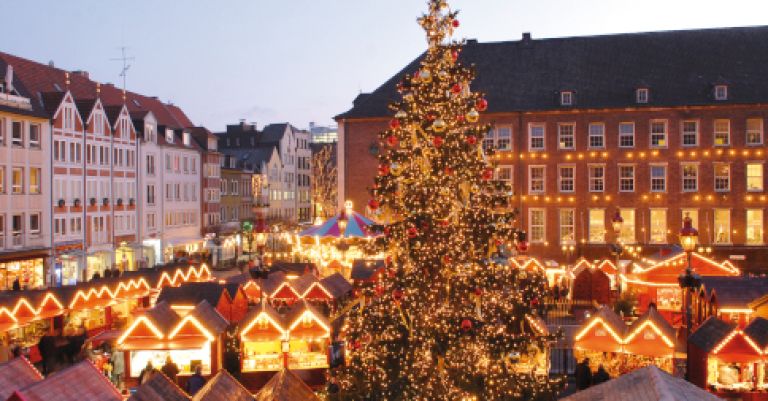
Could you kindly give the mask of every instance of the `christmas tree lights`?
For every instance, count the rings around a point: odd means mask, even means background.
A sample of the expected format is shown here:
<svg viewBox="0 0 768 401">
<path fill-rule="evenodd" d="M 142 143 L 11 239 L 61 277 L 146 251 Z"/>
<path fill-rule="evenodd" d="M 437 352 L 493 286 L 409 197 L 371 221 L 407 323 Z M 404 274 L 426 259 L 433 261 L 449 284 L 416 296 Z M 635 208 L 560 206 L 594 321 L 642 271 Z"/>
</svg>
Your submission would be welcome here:
<svg viewBox="0 0 768 401">
<path fill-rule="evenodd" d="M 525 247 L 523 235 L 515 229 L 515 215 L 508 204 L 512 194 L 508 184 L 495 179 L 493 151 L 483 149 L 481 140 L 492 127 L 477 121 L 489 105 L 483 94 L 470 90 L 475 71 L 458 63 L 462 44 L 450 39 L 454 29 L 459 26 L 457 15 L 443 0 L 428 0 L 429 12 L 417 20 L 427 33 L 428 48 L 418 70 L 406 76 L 397 87 L 403 98 L 390 106 L 394 115 L 387 130 L 380 134 L 381 148 L 378 171 L 368 204 L 384 225 L 375 228 L 385 234 L 374 241 L 375 250 L 386 252 L 387 273 L 381 282 L 362 289 L 363 307 L 349 313 L 344 329 L 348 344 L 346 365 L 333 372 L 334 387 L 330 399 L 431 401 L 440 400 L 522 400 L 553 399 L 563 380 L 549 378 L 547 346 L 557 337 L 533 323 L 545 294 L 547 277 L 539 270 L 514 267 L 504 259 L 504 249 L 514 246 Z"/>
</svg>

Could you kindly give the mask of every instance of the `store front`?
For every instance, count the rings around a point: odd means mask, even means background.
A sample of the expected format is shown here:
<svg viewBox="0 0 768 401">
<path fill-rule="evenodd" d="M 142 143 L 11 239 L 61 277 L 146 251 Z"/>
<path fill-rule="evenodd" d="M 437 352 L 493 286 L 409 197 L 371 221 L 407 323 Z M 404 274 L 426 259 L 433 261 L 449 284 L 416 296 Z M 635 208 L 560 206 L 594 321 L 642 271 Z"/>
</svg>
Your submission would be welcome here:
<svg viewBox="0 0 768 401">
<path fill-rule="evenodd" d="M 163 263 L 162 254 L 161 239 L 146 239 L 142 241 L 143 249 L 143 259 L 140 264 L 141 264 L 145 267 L 152 267 L 158 264 Z"/>
<path fill-rule="evenodd" d="M 281 321 L 280 315 L 269 305 L 265 305 L 264 309 L 260 306 L 243 319 L 244 327 L 240 334 L 242 351 L 242 372 L 246 374 L 258 372 L 273 372 L 280 371 L 284 366 L 284 350 L 286 333 Z"/>
<path fill-rule="evenodd" d="M 0 260 L 0 290 L 9 290 L 13 289 L 13 284 L 17 279 L 22 289 L 29 289 L 40 288 L 45 285 L 45 279 L 47 251 L 30 253 L 22 252 L 15 254 L 4 255 Z"/>
<path fill-rule="evenodd" d="M 113 268 L 113 252 L 106 250 L 101 250 L 99 251 L 89 252 L 86 259 L 87 267 L 86 274 L 86 281 L 93 279 L 94 276 L 98 275 L 98 277 L 104 277 L 105 273 L 105 270 Z"/>
<path fill-rule="evenodd" d="M 54 286 L 67 286 L 74 285 L 81 281 L 85 281 L 82 275 L 83 269 L 80 268 L 85 264 L 81 263 L 84 257 L 83 251 L 70 251 L 66 253 L 57 255 L 54 260 Z"/>
<path fill-rule="evenodd" d="M 287 317 L 287 322 L 291 322 L 288 328 L 289 347 L 288 362 L 288 368 L 292 370 L 323 369 L 329 368 L 329 345 L 331 332 L 329 323 L 326 318 L 308 305 L 297 306 L 298 310 L 290 314 L 296 318 Z"/>
<path fill-rule="evenodd" d="M 142 247 L 137 244 L 121 242 L 120 246 L 115 249 L 115 254 L 114 265 L 121 271 L 134 271 L 138 268 L 137 263 L 137 259 L 142 256 Z"/>
<path fill-rule="evenodd" d="M 204 240 L 197 238 L 192 238 L 188 239 L 179 239 L 168 241 L 163 251 L 163 260 L 165 263 L 184 258 L 188 258 L 199 255 L 205 251 Z"/>
</svg>

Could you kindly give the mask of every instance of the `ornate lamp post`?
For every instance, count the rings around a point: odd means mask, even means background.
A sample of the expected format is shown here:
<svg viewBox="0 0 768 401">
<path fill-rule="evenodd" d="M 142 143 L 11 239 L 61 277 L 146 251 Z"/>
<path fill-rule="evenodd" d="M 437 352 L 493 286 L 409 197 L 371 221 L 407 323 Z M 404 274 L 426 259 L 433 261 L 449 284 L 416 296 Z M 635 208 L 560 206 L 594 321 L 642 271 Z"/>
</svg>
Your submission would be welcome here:
<svg viewBox="0 0 768 401">
<path fill-rule="evenodd" d="M 262 306 L 265 300 L 263 282 L 268 276 L 268 270 L 264 263 L 263 257 L 268 238 L 268 231 L 263 223 L 261 223 L 258 231 L 255 235 L 256 245 L 257 243 L 259 258 L 259 264 L 257 268 L 250 271 L 251 276 L 259 281 L 260 303 Z"/>
<path fill-rule="evenodd" d="M 624 220 L 621 215 L 619 209 L 617 209 L 613 217 L 611 222 L 615 237 L 615 242 L 609 246 L 611 254 L 615 256 L 615 266 L 617 271 L 615 279 L 616 283 L 617 292 L 621 294 L 620 274 L 622 273 L 620 263 L 620 257 L 623 251 L 620 238 L 621 238 L 621 232 Z"/>
<path fill-rule="evenodd" d="M 699 275 L 692 270 L 691 259 L 691 253 L 695 250 L 698 243 L 698 230 L 692 226 L 692 219 L 686 214 L 683 222 L 683 226 L 679 233 L 680 243 L 687 256 L 687 265 L 685 273 L 678 277 L 679 284 L 683 293 L 684 311 L 686 320 L 685 341 L 689 337 L 692 324 L 692 310 L 691 305 L 692 301 L 691 292 L 697 290 L 701 287 L 701 279 Z"/>
</svg>

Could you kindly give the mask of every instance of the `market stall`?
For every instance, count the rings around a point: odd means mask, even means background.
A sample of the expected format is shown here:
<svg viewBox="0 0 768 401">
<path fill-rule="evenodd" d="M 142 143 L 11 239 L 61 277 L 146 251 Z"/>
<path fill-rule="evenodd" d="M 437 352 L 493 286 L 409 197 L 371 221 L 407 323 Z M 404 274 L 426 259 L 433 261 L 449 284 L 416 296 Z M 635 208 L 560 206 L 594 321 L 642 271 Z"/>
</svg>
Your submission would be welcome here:
<svg viewBox="0 0 768 401">
<path fill-rule="evenodd" d="M 279 315 L 277 311 L 265 302 L 263 305 L 259 305 L 248 314 L 243 320 L 242 329 L 240 333 L 242 372 L 242 380 L 246 387 L 253 391 L 257 390 L 262 386 L 277 372 L 285 368 L 286 364 L 287 338 L 288 334 L 284 326 L 283 317 Z"/>
<path fill-rule="evenodd" d="M 631 324 L 623 341 L 623 353 L 630 357 L 622 368 L 623 373 L 647 366 L 655 366 L 669 373 L 674 373 L 674 360 L 676 344 L 676 331 L 655 308 L 651 307 L 641 316 Z"/>
<path fill-rule="evenodd" d="M 623 320 L 608 307 L 601 307 L 594 313 L 576 333 L 574 337 L 574 355 L 578 361 L 588 357 L 595 368 L 600 364 L 614 364 L 614 361 L 619 361 L 625 335 L 627 327 Z M 617 372 L 610 372 L 614 377 Z"/>
<path fill-rule="evenodd" d="M 296 305 L 286 316 L 285 321 L 287 328 L 289 343 L 287 368 L 294 370 L 327 369 L 329 365 L 329 345 L 331 333 L 330 324 L 326 316 L 322 315 L 319 311 L 307 303 L 303 302 Z"/>
</svg>

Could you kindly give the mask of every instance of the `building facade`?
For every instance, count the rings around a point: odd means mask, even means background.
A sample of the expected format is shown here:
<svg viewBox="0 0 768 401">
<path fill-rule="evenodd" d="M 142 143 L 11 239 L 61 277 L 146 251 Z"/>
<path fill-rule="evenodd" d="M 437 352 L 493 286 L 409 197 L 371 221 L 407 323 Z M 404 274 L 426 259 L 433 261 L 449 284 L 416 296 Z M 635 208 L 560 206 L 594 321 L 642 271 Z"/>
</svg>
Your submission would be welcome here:
<svg viewBox="0 0 768 401">
<path fill-rule="evenodd" d="M 496 167 L 496 179 L 510 183 L 515 191 L 509 202 L 518 213 L 517 225 L 528 233 L 531 254 L 568 263 L 583 255 L 588 258 L 607 257 L 610 244 L 618 242 L 633 248 L 633 255 L 646 256 L 674 250 L 679 241 L 677 234 L 686 215 L 692 218 L 703 250 L 752 270 L 766 269 L 761 261 L 765 256 L 766 195 L 764 126 L 768 111 L 765 105 L 768 82 L 761 77 L 765 57 L 757 51 L 768 37 L 768 28 L 760 27 L 615 35 L 577 38 L 534 40 L 527 34 L 519 41 L 495 43 L 468 42 L 462 53 L 462 62 L 476 64 L 478 78 L 472 88 L 485 93 L 490 106 L 480 120 L 493 126 L 480 143 Z M 359 95 L 351 110 L 339 116 L 340 202 L 351 198 L 357 205 L 368 203 L 368 191 L 377 168 L 379 147 L 377 133 L 387 129 L 390 118 L 386 105 L 398 97 L 395 87 L 401 76 L 418 68 L 418 59 L 371 94 Z M 611 222 L 618 211 L 623 220 L 620 233 L 614 233 Z M 716 61 L 724 54 L 740 63 Z M 561 68 L 563 61 L 574 68 Z"/>
</svg>

